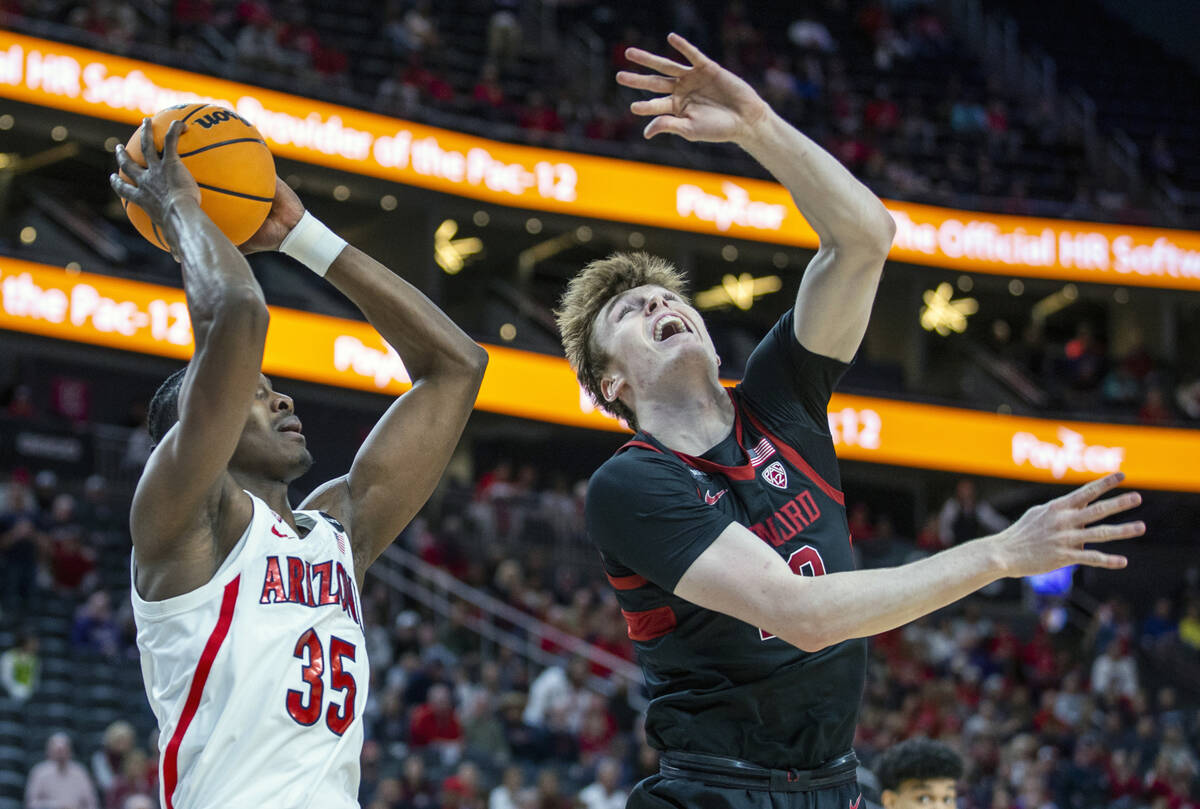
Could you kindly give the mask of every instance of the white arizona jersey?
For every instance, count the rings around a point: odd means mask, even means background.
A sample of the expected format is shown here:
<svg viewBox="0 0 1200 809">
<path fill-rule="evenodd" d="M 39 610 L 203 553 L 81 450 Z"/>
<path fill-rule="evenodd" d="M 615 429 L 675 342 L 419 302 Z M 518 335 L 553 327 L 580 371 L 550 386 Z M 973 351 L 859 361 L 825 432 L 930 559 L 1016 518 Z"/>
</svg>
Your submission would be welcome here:
<svg viewBox="0 0 1200 809">
<path fill-rule="evenodd" d="M 305 809 L 356 809 L 363 730 L 362 717 L 367 700 L 369 673 L 352 553 L 345 530 L 335 520 L 317 511 L 295 511 L 296 523 L 309 531 L 300 537 L 263 501 L 252 495 L 254 517 L 212 580 L 194 591 L 161 601 L 146 602 L 131 588 L 145 688 L 160 729 L 160 790 L 163 809 Z"/>
</svg>

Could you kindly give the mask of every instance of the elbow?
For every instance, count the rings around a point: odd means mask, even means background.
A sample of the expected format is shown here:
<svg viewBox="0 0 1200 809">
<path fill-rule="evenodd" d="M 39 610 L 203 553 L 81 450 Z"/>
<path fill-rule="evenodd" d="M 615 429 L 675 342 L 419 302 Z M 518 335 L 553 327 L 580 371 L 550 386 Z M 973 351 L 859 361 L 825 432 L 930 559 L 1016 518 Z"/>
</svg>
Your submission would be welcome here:
<svg viewBox="0 0 1200 809">
<path fill-rule="evenodd" d="M 270 314 L 267 306 L 258 291 L 250 288 L 240 288 L 223 295 L 214 307 L 211 318 L 214 325 L 227 324 L 245 329 L 255 334 L 265 335 L 269 324 Z"/>
<path fill-rule="evenodd" d="M 896 232 L 896 224 L 887 210 L 880 206 L 881 213 L 877 216 L 869 217 L 870 221 L 860 221 L 838 233 L 829 235 L 828 240 L 822 240 L 822 248 L 827 245 L 839 255 L 848 258 L 853 265 L 868 268 L 873 272 L 878 272 L 889 255 Z"/>
<path fill-rule="evenodd" d="M 481 385 L 489 360 L 488 352 L 481 346 L 471 341 L 455 364 L 462 376 L 471 380 L 476 389 Z"/>
<path fill-rule="evenodd" d="M 792 604 L 791 608 L 784 611 L 773 609 L 758 625 L 763 626 L 778 626 L 775 630 L 768 629 L 786 642 L 808 653 L 818 652 L 837 643 L 841 638 L 835 638 L 829 630 L 831 618 L 806 592 L 792 595 L 789 600 L 773 602 Z M 807 579 L 804 583 L 811 583 L 813 579 Z"/>
<path fill-rule="evenodd" d="M 476 343 L 472 343 L 472 350 L 469 354 L 467 363 L 475 377 L 481 381 L 488 365 L 490 357 L 486 349 Z"/>
<path fill-rule="evenodd" d="M 861 239 L 865 249 L 869 249 L 884 260 L 891 249 L 897 230 L 896 221 L 885 207 L 879 202 L 878 210 L 864 230 Z"/>
<path fill-rule="evenodd" d="M 807 627 L 801 630 L 779 636 L 805 653 L 814 653 L 834 645 L 837 641 L 816 628 L 812 627 Z"/>
</svg>

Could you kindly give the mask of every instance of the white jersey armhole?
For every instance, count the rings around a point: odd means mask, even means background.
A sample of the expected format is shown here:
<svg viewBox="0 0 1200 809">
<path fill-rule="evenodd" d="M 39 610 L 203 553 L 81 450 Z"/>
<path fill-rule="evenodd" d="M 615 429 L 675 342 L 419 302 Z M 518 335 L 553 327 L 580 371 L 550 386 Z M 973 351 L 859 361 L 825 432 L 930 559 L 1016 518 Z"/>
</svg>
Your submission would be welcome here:
<svg viewBox="0 0 1200 809">
<path fill-rule="evenodd" d="M 151 619 L 166 617 L 185 612 L 212 599 L 224 586 L 227 572 L 237 565 L 250 538 L 261 509 L 267 508 L 264 502 L 247 491 L 252 503 L 251 519 L 240 537 L 209 581 L 193 590 L 173 597 L 155 601 L 146 601 L 141 597 L 136 584 L 136 555 L 131 551 L 130 563 L 131 575 L 131 599 L 135 614 Z"/>
</svg>

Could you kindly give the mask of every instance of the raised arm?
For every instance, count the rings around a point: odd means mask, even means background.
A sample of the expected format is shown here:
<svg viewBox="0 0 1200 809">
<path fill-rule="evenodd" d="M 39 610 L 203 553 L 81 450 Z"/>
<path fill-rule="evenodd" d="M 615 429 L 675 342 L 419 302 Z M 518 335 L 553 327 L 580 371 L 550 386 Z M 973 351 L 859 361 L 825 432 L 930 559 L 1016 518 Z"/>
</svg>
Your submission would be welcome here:
<svg viewBox="0 0 1200 809">
<path fill-rule="evenodd" d="M 357 248 L 347 245 L 328 268 L 325 278 L 354 303 L 383 338 L 397 351 L 413 383 L 412 389 L 397 399 L 376 424 L 356 455 L 349 473 L 317 488 L 301 506 L 325 510 L 348 525 L 359 578 L 423 506 L 441 478 L 471 412 L 487 362 L 487 354 L 416 288 Z M 282 222 L 278 232 L 258 234 L 250 249 L 275 249 L 303 215 L 304 209 L 291 189 L 280 181 L 272 215 Z"/>
<path fill-rule="evenodd" d="M 143 122 L 142 149 L 148 167 L 139 166 L 119 147 L 118 164 L 131 183 L 113 174 L 110 184 L 122 198 L 143 208 L 160 229 L 180 264 L 195 344 L 178 397 L 178 422 L 156 446 L 138 483 L 130 518 L 136 561 L 151 579 L 138 581 L 156 598 L 187 591 L 209 579 L 217 561 L 213 536 L 228 465 L 243 430 L 258 384 L 269 315 L 261 290 L 244 257 L 199 207 L 200 191 L 178 156 L 177 143 L 184 126 L 176 121 L 167 132 L 161 158 L 153 143 L 149 119 Z"/>
<path fill-rule="evenodd" d="M 654 117 L 645 129 L 645 137 L 671 132 L 692 141 L 734 142 L 746 150 L 787 188 L 798 208 L 820 238 L 820 246 L 803 277 L 796 303 L 795 336 L 809 351 L 846 362 L 853 357 L 864 335 L 881 271 L 895 232 L 895 223 L 878 198 L 823 149 L 779 117 L 749 85 L 676 34 L 671 34 L 668 42 L 687 58 L 688 66 L 634 47 L 627 50 L 628 59 L 658 72 L 656 76 L 622 71 L 616 76 L 619 84 L 664 95 L 635 103 L 630 107 L 635 114 Z"/>
<path fill-rule="evenodd" d="M 814 578 L 795 575 L 778 554 L 740 524 L 731 524 L 691 565 L 676 585 L 675 594 L 700 606 L 733 616 L 770 632 L 806 651 L 815 651 L 848 639 L 886 632 L 950 604 L 999 578 L 1028 576 L 1075 564 L 1117 569 L 1125 566 L 1126 558 L 1083 547 L 1087 544 L 1137 537 L 1145 532 L 1144 522 L 1087 526 L 1141 504 L 1140 494 L 1128 493 L 1096 502 L 1096 498 L 1119 485 L 1125 476 L 1118 473 L 1088 484 L 1064 496 L 1029 510 L 1015 524 L 995 535 L 978 539 L 901 567 L 840 572 Z"/>
</svg>

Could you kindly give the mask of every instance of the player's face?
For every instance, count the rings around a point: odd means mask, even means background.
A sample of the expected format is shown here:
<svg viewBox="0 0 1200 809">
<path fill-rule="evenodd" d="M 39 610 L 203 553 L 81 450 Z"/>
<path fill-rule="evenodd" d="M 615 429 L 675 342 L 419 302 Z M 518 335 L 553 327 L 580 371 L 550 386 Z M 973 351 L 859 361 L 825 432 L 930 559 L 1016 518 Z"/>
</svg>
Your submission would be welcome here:
<svg viewBox="0 0 1200 809">
<path fill-rule="evenodd" d="M 612 359 L 604 383 L 606 397 L 616 398 L 624 385 L 631 385 L 636 391 L 652 385 L 674 370 L 696 367 L 715 374 L 718 361 L 714 346 L 699 313 L 674 293 L 658 285 L 645 285 L 627 291 L 611 299 L 599 312 L 593 330 L 593 340 Z"/>
<path fill-rule="evenodd" d="M 948 779 L 917 780 L 913 779 L 903 781 L 898 790 L 884 790 L 881 797 L 885 809 L 954 809 L 957 805 L 956 781 Z"/>
<path fill-rule="evenodd" d="M 291 481 L 303 475 L 312 465 L 312 458 L 301 430 L 301 423 L 294 413 L 294 406 L 290 397 L 274 391 L 269 380 L 261 375 L 246 424 L 230 465 L 240 471 L 271 480 Z"/>
</svg>

